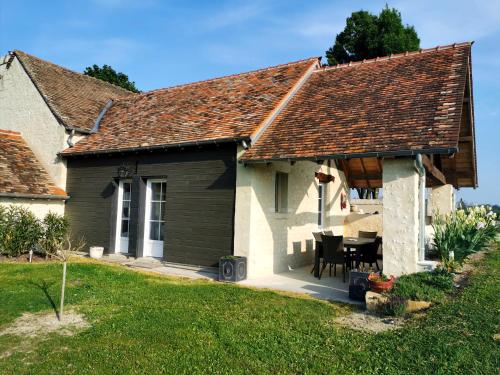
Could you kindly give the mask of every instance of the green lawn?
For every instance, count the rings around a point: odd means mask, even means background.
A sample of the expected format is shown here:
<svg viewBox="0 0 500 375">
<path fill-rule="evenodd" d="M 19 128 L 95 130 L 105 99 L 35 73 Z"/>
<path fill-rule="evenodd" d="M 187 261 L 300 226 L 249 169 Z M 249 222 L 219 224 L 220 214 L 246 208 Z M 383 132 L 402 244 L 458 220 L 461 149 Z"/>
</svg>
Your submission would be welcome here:
<svg viewBox="0 0 500 375">
<path fill-rule="evenodd" d="M 500 250 L 489 254 L 471 280 L 471 284 L 457 297 L 432 308 L 425 318 L 417 320 L 400 330 L 376 334 L 364 333 L 341 327 L 333 322 L 334 318 L 349 311 L 345 306 L 211 282 L 183 281 L 133 272 L 122 268 L 89 263 L 74 263 L 69 265 L 68 308 L 73 308 L 84 314 L 93 326 L 71 337 L 53 334 L 44 340 L 29 342 L 32 352 L 18 351 L 6 357 L 2 354 L 19 345 L 22 339 L 12 336 L 0 336 L 0 372 L 5 374 L 110 373 L 252 373 L 290 373 L 441 374 L 497 374 L 500 367 L 500 343 L 492 338 L 500 329 Z M 0 330 L 24 312 L 36 312 L 50 309 L 50 303 L 43 289 L 48 284 L 47 293 L 58 303 L 61 266 L 55 263 L 26 265 L 2 263 L 0 267 Z"/>
</svg>

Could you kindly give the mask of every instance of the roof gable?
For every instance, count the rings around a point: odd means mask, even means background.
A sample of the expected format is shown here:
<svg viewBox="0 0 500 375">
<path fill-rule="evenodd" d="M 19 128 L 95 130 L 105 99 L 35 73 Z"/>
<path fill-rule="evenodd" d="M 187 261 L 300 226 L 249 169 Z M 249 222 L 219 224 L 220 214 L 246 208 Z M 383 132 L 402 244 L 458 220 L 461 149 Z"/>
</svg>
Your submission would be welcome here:
<svg viewBox="0 0 500 375">
<path fill-rule="evenodd" d="M 439 150 L 450 153 L 457 149 L 460 124 L 460 118 L 470 53 L 470 42 L 458 45 L 443 47 L 324 69 L 315 71 L 256 144 L 243 155 L 242 161 L 254 162 L 284 159 L 338 157 L 354 157 L 365 154 L 390 153 Z"/>
<path fill-rule="evenodd" d="M 73 148 L 65 150 L 63 154 L 72 154 L 94 152 L 104 152 L 166 146 L 176 144 L 247 138 L 265 121 L 267 117 L 281 102 L 284 97 L 314 64 L 318 64 L 318 58 L 314 58 L 268 68 L 149 92 L 116 101 L 103 118 L 98 132 L 77 143 Z"/>
<path fill-rule="evenodd" d="M 91 132 L 96 119 L 108 100 L 120 97 L 129 96 L 134 94 L 117 86 L 98 79 L 75 72 L 17 50 L 12 53 L 17 57 L 28 75 L 55 116 L 61 124 L 70 129 L 74 129 L 84 132 Z"/>
<path fill-rule="evenodd" d="M 47 198 L 57 198 L 64 199 L 67 194 L 61 189 L 56 186 L 22 137 L 20 133 L 11 131 L 0 130 L 0 196 L 8 195 Z"/>
</svg>

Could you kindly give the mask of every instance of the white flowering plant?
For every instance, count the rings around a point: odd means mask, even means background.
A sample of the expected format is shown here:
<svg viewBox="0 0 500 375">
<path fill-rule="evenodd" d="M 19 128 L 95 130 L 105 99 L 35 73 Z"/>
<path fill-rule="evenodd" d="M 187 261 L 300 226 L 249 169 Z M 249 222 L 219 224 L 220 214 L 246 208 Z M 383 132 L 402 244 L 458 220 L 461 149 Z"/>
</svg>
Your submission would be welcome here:
<svg viewBox="0 0 500 375">
<path fill-rule="evenodd" d="M 460 262 L 468 255 L 482 249 L 488 243 L 495 238 L 498 232 L 498 228 L 496 224 L 497 216 L 489 206 L 479 206 L 467 207 L 456 210 L 449 214 L 445 215 L 436 215 L 433 220 L 434 235 L 433 246 L 442 261 L 448 261 L 450 258 L 450 254 L 454 254 L 454 258 Z"/>
</svg>

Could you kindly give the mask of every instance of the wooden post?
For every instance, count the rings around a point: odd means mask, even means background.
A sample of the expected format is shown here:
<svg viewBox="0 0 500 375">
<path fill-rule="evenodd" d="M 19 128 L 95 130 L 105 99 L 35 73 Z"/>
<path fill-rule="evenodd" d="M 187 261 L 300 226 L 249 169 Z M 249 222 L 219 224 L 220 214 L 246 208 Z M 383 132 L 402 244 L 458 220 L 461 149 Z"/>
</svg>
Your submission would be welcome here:
<svg viewBox="0 0 500 375">
<path fill-rule="evenodd" d="M 63 317 L 64 303 L 64 295 L 65 291 L 66 273 L 67 263 L 65 260 L 63 263 L 63 273 L 62 286 L 61 293 L 60 306 L 59 317 L 59 321 L 62 321 Z"/>
</svg>

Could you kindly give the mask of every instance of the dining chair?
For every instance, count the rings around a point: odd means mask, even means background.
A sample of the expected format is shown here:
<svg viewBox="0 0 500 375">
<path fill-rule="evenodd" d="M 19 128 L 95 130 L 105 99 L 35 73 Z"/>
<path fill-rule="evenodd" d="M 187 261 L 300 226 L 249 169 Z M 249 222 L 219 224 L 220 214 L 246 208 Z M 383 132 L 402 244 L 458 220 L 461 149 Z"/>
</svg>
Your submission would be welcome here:
<svg viewBox="0 0 500 375">
<path fill-rule="evenodd" d="M 322 235 L 323 253 L 323 266 L 319 275 L 320 280 L 322 273 L 328 264 L 330 265 L 330 271 L 329 273 L 331 277 L 332 264 L 334 267 L 334 276 L 336 276 L 336 264 L 342 264 L 343 282 L 345 282 L 346 269 L 349 263 L 350 256 L 348 252 L 344 252 L 343 236 L 334 236 Z"/>
<path fill-rule="evenodd" d="M 320 259 L 322 256 L 323 251 L 322 242 L 322 233 L 320 232 L 314 232 L 312 233 L 315 241 L 315 252 L 316 250 L 319 254 Z M 314 272 L 315 268 L 315 266 L 314 265 L 310 273 L 312 274 Z"/>
<path fill-rule="evenodd" d="M 379 260 L 383 261 L 383 241 L 381 236 L 381 242 L 377 252 L 377 260 Z"/>
<path fill-rule="evenodd" d="M 377 232 L 375 231 L 359 231 L 358 233 L 358 237 L 363 238 L 376 238 L 377 236 Z"/>
<path fill-rule="evenodd" d="M 378 250 L 382 243 L 382 238 L 377 235 L 374 242 L 362 246 L 360 250 L 359 257 L 359 262 L 363 263 L 363 269 L 366 262 L 371 268 L 374 262 L 379 272 L 380 268 L 377 261 L 378 259 Z"/>
</svg>

